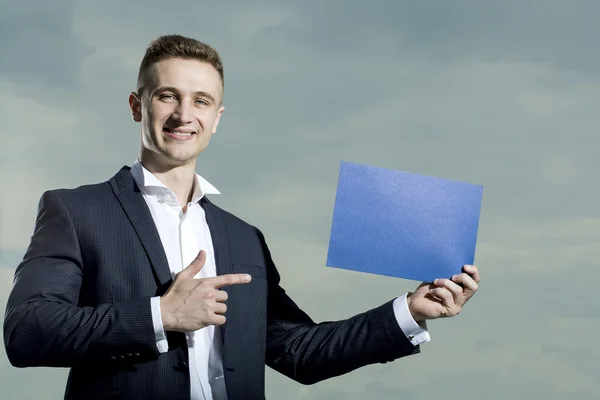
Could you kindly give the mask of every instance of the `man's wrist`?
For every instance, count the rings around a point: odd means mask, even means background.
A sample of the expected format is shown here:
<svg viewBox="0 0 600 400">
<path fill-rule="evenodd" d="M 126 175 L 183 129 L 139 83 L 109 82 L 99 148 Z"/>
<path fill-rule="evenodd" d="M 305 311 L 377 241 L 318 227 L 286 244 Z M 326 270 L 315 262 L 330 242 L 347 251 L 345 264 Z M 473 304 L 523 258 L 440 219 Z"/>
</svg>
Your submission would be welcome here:
<svg viewBox="0 0 600 400">
<path fill-rule="evenodd" d="M 413 309 L 414 305 L 412 303 L 413 298 L 412 297 L 413 292 L 408 292 L 406 296 L 406 300 L 408 308 L 409 311 L 411 315 L 415 322 L 420 323 L 426 320 L 425 316 L 417 312 Z"/>
<path fill-rule="evenodd" d="M 160 310 L 161 312 L 161 317 L 162 325 L 164 330 L 167 331 L 171 330 L 171 326 L 172 326 L 169 316 L 169 314 L 166 309 L 165 304 L 165 299 L 162 295 L 159 299 Z"/>
</svg>

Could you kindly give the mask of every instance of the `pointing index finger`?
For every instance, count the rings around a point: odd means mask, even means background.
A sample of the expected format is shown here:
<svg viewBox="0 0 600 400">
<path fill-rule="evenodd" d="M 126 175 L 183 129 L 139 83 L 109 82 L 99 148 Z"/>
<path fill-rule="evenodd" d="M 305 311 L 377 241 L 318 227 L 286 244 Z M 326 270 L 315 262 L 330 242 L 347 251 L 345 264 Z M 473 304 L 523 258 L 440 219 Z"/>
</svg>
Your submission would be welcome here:
<svg viewBox="0 0 600 400">
<path fill-rule="evenodd" d="M 250 275 L 246 274 L 228 274 L 219 276 L 210 279 L 211 284 L 217 289 L 226 286 L 238 284 L 244 284 L 249 283 L 252 279 Z"/>
</svg>

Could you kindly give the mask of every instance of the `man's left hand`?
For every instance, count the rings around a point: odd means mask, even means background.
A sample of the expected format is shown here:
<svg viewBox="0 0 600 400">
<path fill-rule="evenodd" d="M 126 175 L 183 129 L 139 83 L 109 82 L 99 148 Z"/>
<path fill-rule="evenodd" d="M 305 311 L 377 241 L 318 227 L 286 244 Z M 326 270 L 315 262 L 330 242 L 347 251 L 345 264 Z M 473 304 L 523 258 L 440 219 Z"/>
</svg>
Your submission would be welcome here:
<svg viewBox="0 0 600 400">
<path fill-rule="evenodd" d="M 471 265 L 465 265 L 462 273 L 455 275 L 450 279 L 437 279 L 432 283 L 423 283 L 412 293 L 408 295 L 407 300 L 409 310 L 415 321 L 419 322 L 424 320 L 455 316 L 461 312 L 463 305 L 477 292 L 480 279 L 478 268 Z"/>
</svg>

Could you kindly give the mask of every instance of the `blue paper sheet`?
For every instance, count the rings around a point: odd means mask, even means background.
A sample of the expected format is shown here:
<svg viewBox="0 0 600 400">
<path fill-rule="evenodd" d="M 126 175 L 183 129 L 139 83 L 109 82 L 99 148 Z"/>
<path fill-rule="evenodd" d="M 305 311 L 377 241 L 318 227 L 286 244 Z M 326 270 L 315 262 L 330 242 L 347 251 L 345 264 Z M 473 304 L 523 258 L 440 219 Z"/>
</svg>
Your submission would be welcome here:
<svg viewBox="0 0 600 400">
<path fill-rule="evenodd" d="M 346 162 L 342 162 L 339 177 L 326 265 L 331 267 L 428 282 L 438 278 L 448 278 L 462 271 L 462 265 L 473 264 L 474 260 L 483 190 L 482 186 L 411 173 L 386 169 Z"/>
</svg>

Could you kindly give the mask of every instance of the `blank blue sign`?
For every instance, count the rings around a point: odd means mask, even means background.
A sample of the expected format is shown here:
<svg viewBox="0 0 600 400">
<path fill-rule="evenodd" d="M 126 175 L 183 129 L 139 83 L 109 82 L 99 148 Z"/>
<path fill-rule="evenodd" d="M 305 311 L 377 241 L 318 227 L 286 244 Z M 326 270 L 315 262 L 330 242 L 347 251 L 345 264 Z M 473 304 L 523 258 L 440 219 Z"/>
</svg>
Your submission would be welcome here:
<svg viewBox="0 0 600 400">
<path fill-rule="evenodd" d="M 342 162 L 339 177 L 326 265 L 331 267 L 420 281 L 430 282 L 437 278 L 448 278 L 462 271 L 462 265 L 473 264 L 474 260 L 483 190 L 482 186 L 433 177 L 346 162 Z"/>
</svg>

